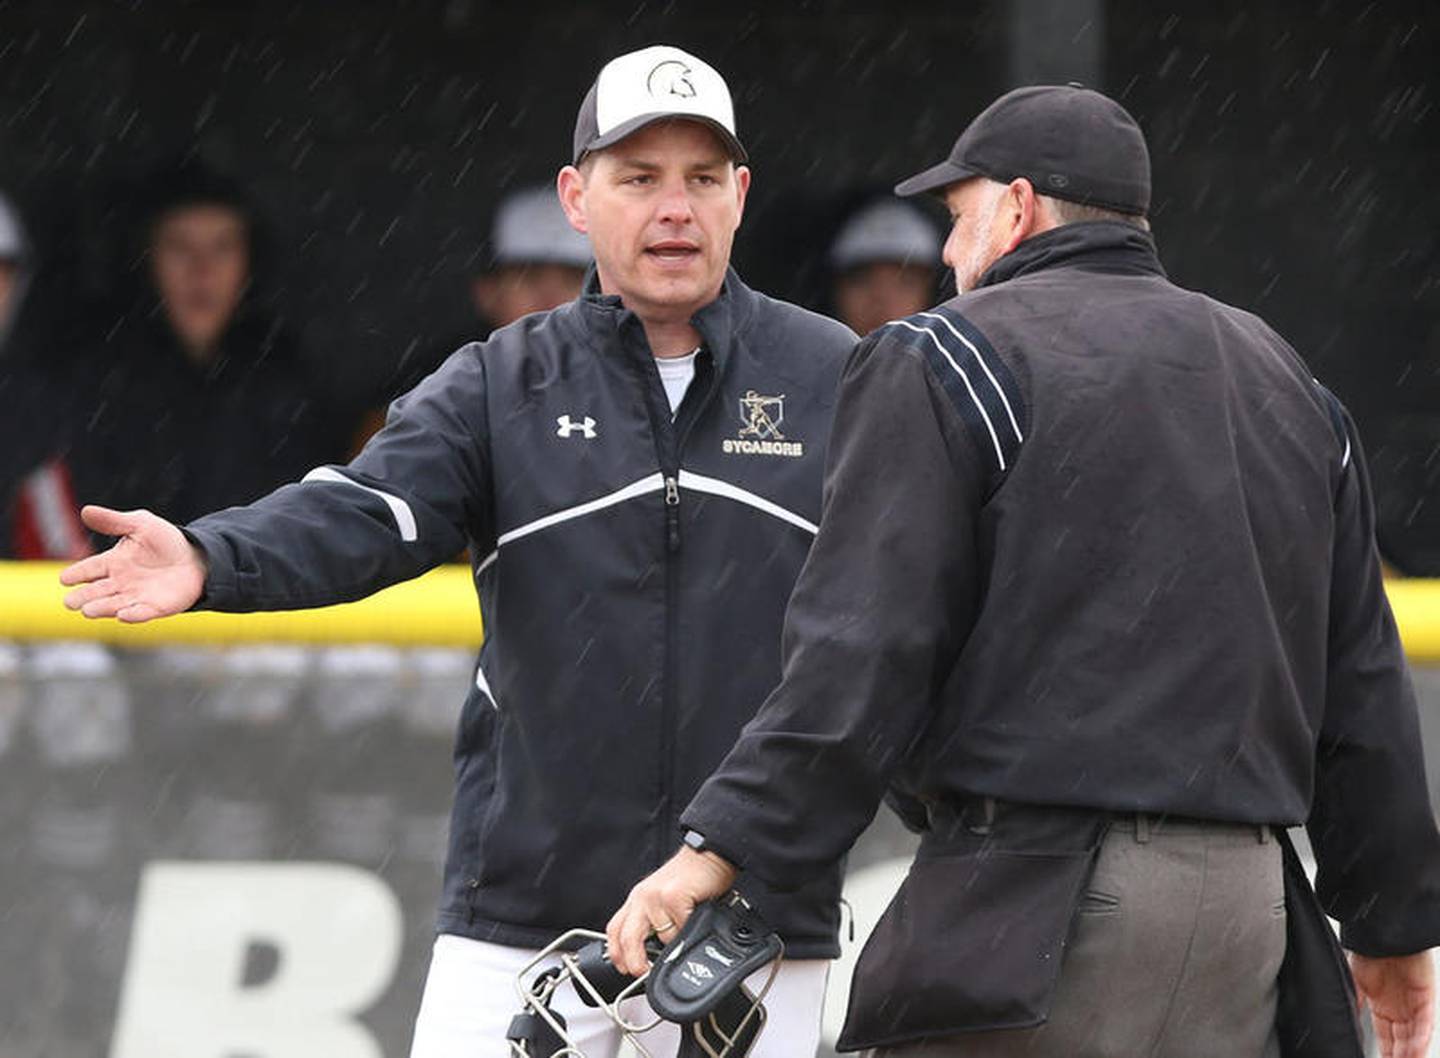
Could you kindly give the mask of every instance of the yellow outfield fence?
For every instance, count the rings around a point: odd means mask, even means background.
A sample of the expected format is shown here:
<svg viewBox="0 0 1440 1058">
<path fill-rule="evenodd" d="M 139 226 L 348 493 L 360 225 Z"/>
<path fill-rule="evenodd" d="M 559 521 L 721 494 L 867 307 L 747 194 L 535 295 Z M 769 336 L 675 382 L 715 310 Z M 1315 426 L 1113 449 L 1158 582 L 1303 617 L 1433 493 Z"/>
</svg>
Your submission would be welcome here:
<svg viewBox="0 0 1440 1058">
<path fill-rule="evenodd" d="M 43 562 L 0 562 L 0 639 L 90 639 L 130 647 L 183 644 L 294 643 L 314 644 L 385 643 L 403 646 L 479 646 L 483 631 L 469 568 L 460 564 L 438 568 L 419 578 L 392 587 L 360 601 L 318 609 L 250 614 L 190 613 L 137 625 L 125 625 L 113 620 L 91 620 L 63 608 L 65 590 L 57 578 L 64 564 Z"/>
<path fill-rule="evenodd" d="M 402 646 L 478 646 L 483 633 L 469 568 L 459 565 L 443 567 L 360 601 L 321 609 L 257 614 L 194 613 L 129 627 L 112 620 L 92 621 L 64 609 L 58 577 L 60 563 L 0 562 L 0 640 L 87 639 L 134 647 L 200 643 L 223 644 L 274 642 L 319 644 L 384 643 Z M 1392 580 L 1386 584 L 1410 659 L 1417 662 L 1440 662 L 1440 580 Z"/>
</svg>

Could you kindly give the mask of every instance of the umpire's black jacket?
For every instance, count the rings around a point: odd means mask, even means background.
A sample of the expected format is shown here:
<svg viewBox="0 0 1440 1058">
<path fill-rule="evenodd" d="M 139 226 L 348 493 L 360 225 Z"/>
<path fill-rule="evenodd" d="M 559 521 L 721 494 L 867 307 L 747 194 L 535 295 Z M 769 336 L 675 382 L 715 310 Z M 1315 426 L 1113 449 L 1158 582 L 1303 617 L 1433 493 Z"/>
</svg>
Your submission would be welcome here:
<svg viewBox="0 0 1440 1058">
<path fill-rule="evenodd" d="M 674 421 L 640 321 L 616 299 L 593 292 L 553 311 L 530 316 L 459 352 L 390 409 L 387 425 L 349 466 L 322 468 L 250 506 L 206 516 L 186 528 L 210 561 L 202 607 L 229 611 L 308 607 L 355 599 L 470 550 L 487 632 L 473 687 L 465 703 L 456 746 L 456 794 L 439 927 L 441 931 L 512 945 L 534 946 L 573 926 L 601 927 L 630 886 L 674 850 L 679 812 L 778 680 L 782 613 L 819 521 L 823 464 L 839 374 L 857 338 L 838 323 L 753 292 L 731 272 L 719 297 L 694 317 L 704 342 L 695 377 Z M 764 901 L 796 956 L 837 955 L 839 870 L 831 864 L 800 892 Z"/>
<path fill-rule="evenodd" d="M 847 847 L 868 821 L 889 783 L 962 845 L 928 839 L 886 936 L 905 950 L 867 952 L 857 973 L 851 1043 L 922 1034 L 908 1018 L 928 1007 L 940 1019 L 928 1032 L 1033 1021 L 1042 1011 L 1084 862 L 1103 812 L 1145 812 L 1264 824 L 1308 824 L 1319 866 L 1317 891 L 1351 949 L 1374 955 L 1413 952 L 1440 943 L 1440 843 L 1426 793 L 1415 701 L 1376 559 L 1369 488 L 1353 426 L 1285 342 L 1258 318 L 1168 282 L 1147 233 L 1117 221 L 1066 225 L 1026 241 L 991 267 L 978 290 L 879 330 L 856 350 L 841 386 L 822 526 L 786 616 L 784 680 L 682 818 L 749 871 L 779 885 L 801 883 Z M 975 829 L 953 825 L 971 798 L 1061 807 L 1044 833 L 1022 837 L 1030 868 L 977 874 L 962 861 Z M 1039 931 L 1031 965 L 1014 965 L 1027 931 Z M 1001 993 L 966 1009 L 967 987 Z M 1032 985 L 1039 989 L 1028 1011 L 1014 993 Z"/>
</svg>

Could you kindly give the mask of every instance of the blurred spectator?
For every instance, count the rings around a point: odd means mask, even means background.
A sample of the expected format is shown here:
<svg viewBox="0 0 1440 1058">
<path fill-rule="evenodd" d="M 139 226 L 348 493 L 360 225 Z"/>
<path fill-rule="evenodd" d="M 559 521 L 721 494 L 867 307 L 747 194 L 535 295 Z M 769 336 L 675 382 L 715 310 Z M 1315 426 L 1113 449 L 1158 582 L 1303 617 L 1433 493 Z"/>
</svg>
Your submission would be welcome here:
<svg viewBox="0 0 1440 1058">
<path fill-rule="evenodd" d="M 452 342 L 440 355 L 448 355 L 463 342 L 483 338 L 488 331 L 503 327 L 526 315 L 554 308 L 579 296 L 592 255 L 588 238 L 570 228 L 553 186 L 545 183 L 508 193 L 499 203 L 492 226 L 488 267 L 471 279 L 470 296 L 483 330 Z M 352 444 L 352 456 L 384 424 L 385 408 L 370 409 L 364 416 Z M 404 390 L 419 381 L 418 376 L 407 379 Z"/>
<path fill-rule="evenodd" d="M 0 351 L 4 351 L 25 293 L 29 278 L 29 252 L 24 228 L 19 213 L 7 197 L 0 193 Z"/>
<path fill-rule="evenodd" d="M 550 309 L 578 297 L 592 255 L 588 238 L 571 228 L 561 208 L 554 187 L 541 185 L 510 193 L 500 203 L 493 223 L 490 267 L 472 280 L 471 293 L 477 315 L 492 328 L 500 328 L 530 313 Z"/>
<path fill-rule="evenodd" d="M 0 508 L 6 515 L 0 522 L 0 556 L 76 558 L 88 553 L 88 541 L 73 512 L 66 507 L 69 497 L 64 470 L 44 461 L 58 443 L 59 393 L 49 374 L 36 369 L 33 354 L 25 357 L 17 346 L 17 326 L 35 271 L 34 253 L 20 213 L 9 198 L 0 193 L 0 397 L 6 409 L 0 420 Z"/>
<path fill-rule="evenodd" d="M 251 500 L 342 454 L 341 436 L 317 385 L 307 375 L 292 339 L 258 308 L 254 294 L 257 236 L 253 213 L 233 184 L 196 167 L 181 167 L 153 181 L 138 240 L 138 290 L 105 335 L 60 368 L 83 393 L 71 411 L 57 456 L 30 473 L 21 492 L 13 549 L 19 557 L 69 557 L 88 543 L 74 516 L 77 500 L 127 508 L 145 504 L 178 520 Z"/>
<path fill-rule="evenodd" d="M 940 258 L 941 238 L 935 226 L 918 208 L 907 202 L 889 198 L 870 201 L 851 213 L 840 227 L 829 253 L 829 264 L 834 277 L 833 302 L 836 315 L 859 335 L 865 335 L 887 322 L 926 309 L 939 301 L 935 263 Z"/>
</svg>

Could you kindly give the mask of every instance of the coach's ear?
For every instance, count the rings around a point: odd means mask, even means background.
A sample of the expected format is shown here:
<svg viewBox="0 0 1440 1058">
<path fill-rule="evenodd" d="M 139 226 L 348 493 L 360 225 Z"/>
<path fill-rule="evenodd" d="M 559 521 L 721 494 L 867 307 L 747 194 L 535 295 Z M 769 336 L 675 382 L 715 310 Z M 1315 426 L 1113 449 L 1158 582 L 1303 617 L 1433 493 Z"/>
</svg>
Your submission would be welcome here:
<svg viewBox="0 0 1440 1058">
<path fill-rule="evenodd" d="M 572 228 L 581 234 L 588 234 L 588 222 L 585 210 L 585 193 L 586 177 L 579 169 L 570 164 L 561 169 L 557 177 L 556 187 L 560 203 Z"/>
<path fill-rule="evenodd" d="M 752 173 L 748 166 L 737 164 L 734 168 L 734 178 L 737 200 L 736 227 L 743 220 L 744 212 L 749 190 L 751 185 Z"/>
</svg>

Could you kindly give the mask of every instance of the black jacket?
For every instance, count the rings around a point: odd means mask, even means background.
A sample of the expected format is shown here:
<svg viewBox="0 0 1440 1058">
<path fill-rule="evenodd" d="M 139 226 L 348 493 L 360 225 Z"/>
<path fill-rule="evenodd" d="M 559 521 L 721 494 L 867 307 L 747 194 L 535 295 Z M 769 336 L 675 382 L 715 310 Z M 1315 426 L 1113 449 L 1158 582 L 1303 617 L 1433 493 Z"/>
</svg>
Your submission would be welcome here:
<svg viewBox="0 0 1440 1058">
<path fill-rule="evenodd" d="M 778 885 L 799 884 L 851 843 L 887 788 L 932 811 L 973 796 L 1064 808 L 1165 813 L 1238 822 L 1308 824 L 1319 866 L 1318 893 L 1352 949 L 1380 956 L 1440 944 L 1440 844 L 1427 796 L 1413 692 L 1379 574 L 1366 470 L 1349 419 L 1281 338 L 1256 317 L 1169 283 L 1147 235 L 1122 223 L 1067 225 L 1026 242 L 987 272 L 983 288 L 878 331 L 857 349 L 842 384 L 821 529 L 786 616 L 784 680 L 682 818 L 750 871 Z"/>
<path fill-rule="evenodd" d="M 339 417 L 320 383 L 309 375 L 293 339 L 277 325 L 242 308 L 210 362 L 202 365 L 188 357 L 161 315 L 125 314 L 104 336 L 88 333 L 57 340 L 49 360 L 8 374 L 0 364 L 0 396 L 14 390 L 13 408 L 0 426 L 0 505 L 11 498 L 24 477 L 48 461 L 62 468 L 76 501 L 126 509 L 143 507 L 181 523 L 213 510 L 254 500 L 320 463 L 343 457 L 346 450 Z M 0 540 L 0 553 L 9 554 L 10 542 Z M 71 509 L 75 530 L 84 533 Z"/>
<path fill-rule="evenodd" d="M 83 405 L 73 408 L 67 456 L 80 499 L 123 509 L 144 506 L 179 523 L 213 510 L 253 500 L 320 463 L 343 457 L 342 430 L 317 381 L 309 376 L 293 341 L 279 326 L 246 312 L 231 325 L 212 361 L 202 366 L 189 359 L 162 318 L 129 317 L 67 371 L 85 381 Z"/>
<path fill-rule="evenodd" d="M 445 932 L 514 945 L 536 945 L 573 926 L 600 928 L 632 884 L 674 851 L 678 813 L 779 678 L 779 640 L 784 607 L 813 537 L 820 506 L 822 470 L 839 373 L 856 337 L 838 323 L 750 291 L 731 273 L 719 298 L 694 317 L 704 342 L 695 378 L 674 421 L 640 321 L 614 298 L 592 293 L 551 312 L 531 315 L 462 350 L 391 408 L 387 425 L 348 467 L 324 468 L 252 505 L 200 519 L 187 528 L 211 560 L 204 607 L 229 610 L 307 607 L 358 598 L 470 549 L 486 626 L 475 686 L 465 703 L 456 746 L 456 796 L 439 926 Z M 831 863 L 800 892 L 772 900 L 758 893 L 794 955 L 836 955 L 840 869 Z"/>
</svg>

